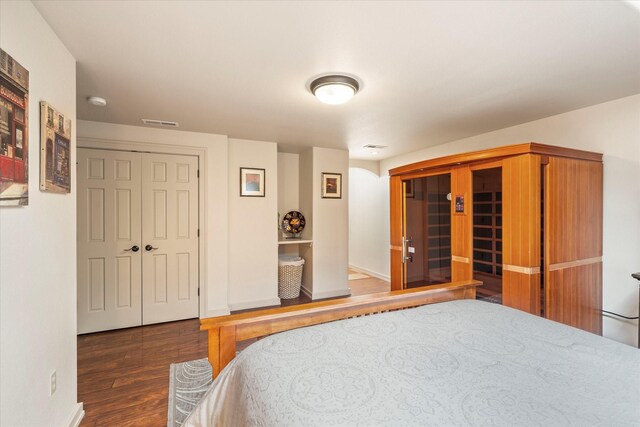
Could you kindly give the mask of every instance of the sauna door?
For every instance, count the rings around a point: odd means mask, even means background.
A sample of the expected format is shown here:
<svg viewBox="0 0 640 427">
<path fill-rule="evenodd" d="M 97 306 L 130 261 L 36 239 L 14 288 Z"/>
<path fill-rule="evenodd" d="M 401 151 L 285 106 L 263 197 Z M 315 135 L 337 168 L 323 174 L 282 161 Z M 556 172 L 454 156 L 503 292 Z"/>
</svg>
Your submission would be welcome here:
<svg viewBox="0 0 640 427">
<path fill-rule="evenodd" d="M 451 282 L 451 174 L 442 174 L 403 180 L 403 239 L 402 243 L 403 251 L 403 288 L 411 288 L 442 283 Z"/>
</svg>

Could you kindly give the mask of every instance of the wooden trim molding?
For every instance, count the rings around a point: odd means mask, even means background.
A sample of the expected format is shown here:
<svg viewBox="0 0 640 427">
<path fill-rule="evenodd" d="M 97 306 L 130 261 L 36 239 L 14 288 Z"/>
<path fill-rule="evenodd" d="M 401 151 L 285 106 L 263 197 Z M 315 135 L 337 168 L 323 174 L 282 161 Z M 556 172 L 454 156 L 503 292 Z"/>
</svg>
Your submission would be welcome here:
<svg viewBox="0 0 640 427">
<path fill-rule="evenodd" d="M 441 167 L 474 162 L 492 160 L 526 154 L 530 154 L 549 155 L 559 157 L 565 157 L 583 160 L 602 162 L 602 155 L 603 154 L 531 142 L 494 148 L 484 150 L 447 156 L 414 163 L 394 168 L 389 171 L 389 176 L 403 175 L 436 167 Z"/>
<path fill-rule="evenodd" d="M 587 265 L 598 263 L 602 263 L 602 257 L 594 257 L 580 260 L 576 260 L 567 262 L 553 264 L 549 265 L 548 270 L 550 271 L 554 271 L 569 268 Z"/>
<path fill-rule="evenodd" d="M 293 329 L 364 315 L 397 310 L 435 303 L 461 299 L 475 299 L 476 287 L 482 285 L 481 281 L 470 280 L 458 282 L 344 298 L 320 301 L 300 305 L 253 311 L 218 317 L 202 319 L 200 329 L 208 331 L 208 359 L 213 369 L 214 379 L 221 371 L 236 356 L 236 342 L 268 335 Z"/>
<path fill-rule="evenodd" d="M 530 275 L 539 274 L 541 271 L 540 267 L 528 267 L 512 265 L 507 264 L 503 264 L 503 271 L 509 271 Z"/>
<path fill-rule="evenodd" d="M 464 257 L 460 256 L 452 255 L 450 259 L 455 262 L 468 263 L 466 264 L 470 263 L 470 259 L 468 257 Z"/>
</svg>

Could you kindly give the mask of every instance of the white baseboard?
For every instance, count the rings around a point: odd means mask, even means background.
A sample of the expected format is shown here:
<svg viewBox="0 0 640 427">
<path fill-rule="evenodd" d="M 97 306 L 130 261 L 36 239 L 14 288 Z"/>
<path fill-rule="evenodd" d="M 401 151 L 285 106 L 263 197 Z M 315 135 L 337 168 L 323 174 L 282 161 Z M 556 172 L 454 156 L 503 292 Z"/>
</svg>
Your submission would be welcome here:
<svg viewBox="0 0 640 427">
<path fill-rule="evenodd" d="M 80 424 L 85 414 L 85 412 L 83 408 L 83 402 L 79 402 L 76 406 L 75 410 L 71 418 L 69 423 L 69 427 L 79 427 Z"/>
<path fill-rule="evenodd" d="M 241 302 L 237 303 L 229 304 L 229 309 L 232 311 L 243 310 L 247 309 L 274 306 L 280 306 L 281 302 L 279 298 L 268 299 L 262 300 Z"/>
<path fill-rule="evenodd" d="M 355 271 L 374 277 L 378 278 L 385 281 L 390 281 L 390 277 L 370 270 L 363 268 L 351 265 L 349 265 L 349 268 Z"/>
<path fill-rule="evenodd" d="M 329 298 L 347 296 L 351 295 L 351 288 L 341 288 L 341 289 L 319 292 L 314 292 L 312 296 L 311 295 L 312 300 L 315 300 Z"/>
</svg>

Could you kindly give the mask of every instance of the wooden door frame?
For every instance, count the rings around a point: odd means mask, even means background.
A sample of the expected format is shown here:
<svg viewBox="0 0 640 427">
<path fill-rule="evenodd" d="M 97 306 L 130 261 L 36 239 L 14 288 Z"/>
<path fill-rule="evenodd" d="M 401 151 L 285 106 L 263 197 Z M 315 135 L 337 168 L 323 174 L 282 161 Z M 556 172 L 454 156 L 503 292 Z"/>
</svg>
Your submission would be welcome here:
<svg viewBox="0 0 640 427">
<path fill-rule="evenodd" d="M 158 143 L 104 139 L 81 137 L 77 137 L 76 148 L 96 149 L 114 151 L 129 151 L 147 153 L 194 156 L 198 158 L 198 168 L 199 172 L 198 193 L 199 201 L 198 205 L 199 239 L 198 268 L 199 274 L 198 287 L 200 291 L 198 305 L 199 309 L 198 318 L 206 317 L 207 285 L 207 266 L 205 260 L 209 242 L 202 236 L 207 236 L 206 208 L 207 204 L 207 159 L 208 151 L 206 147 L 200 147 Z"/>
<path fill-rule="evenodd" d="M 416 171 L 399 175 L 390 175 L 390 185 L 390 287 L 391 291 L 404 289 L 406 270 L 404 263 L 402 261 L 402 244 L 403 230 L 406 219 L 404 192 L 404 181 L 429 177 L 449 174 L 452 181 L 452 193 L 453 191 L 453 181 L 455 171 L 459 169 L 466 169 L 467 165 L 459 166 L 448 166 Z M 462 279 L 454 278 L 453 265 L 454 257 L 452 253 L 452 280 L 467 280 L 466 278 Z M 471 251 L 471 241 L 468 241 L 469 248 L 465 248 L 465 253 Z M 451 213 L 452 231 L 453 229 L 453 223 L 454 213 L 452 208 Z M 453 237 L 451 237 L 452 245 L 452 251 L 453 253 Z"/>
</svg>

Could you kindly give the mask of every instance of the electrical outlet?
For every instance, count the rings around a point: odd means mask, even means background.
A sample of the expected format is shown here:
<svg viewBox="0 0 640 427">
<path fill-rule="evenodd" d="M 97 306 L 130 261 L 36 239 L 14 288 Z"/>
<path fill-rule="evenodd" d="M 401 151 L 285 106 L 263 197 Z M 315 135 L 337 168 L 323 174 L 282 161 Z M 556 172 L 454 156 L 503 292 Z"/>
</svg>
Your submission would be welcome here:
<svg viewBox="0 0 640 427">
<path fill-rule="evenodd" d="M 50 380 L 50 396 L 51 396 L 55 393 L 57 386 L 57 379 L 56 372 L 55 370 L 51 373 Z"/>
</svg>

